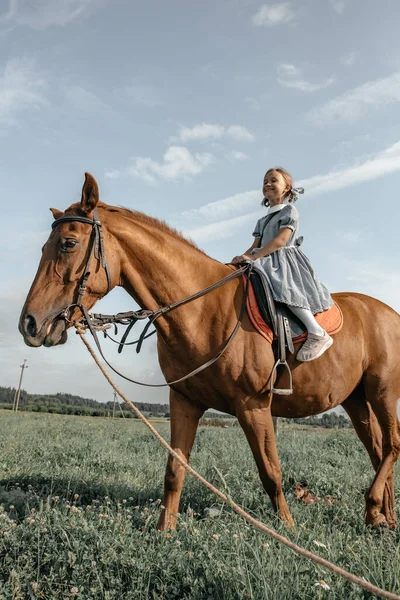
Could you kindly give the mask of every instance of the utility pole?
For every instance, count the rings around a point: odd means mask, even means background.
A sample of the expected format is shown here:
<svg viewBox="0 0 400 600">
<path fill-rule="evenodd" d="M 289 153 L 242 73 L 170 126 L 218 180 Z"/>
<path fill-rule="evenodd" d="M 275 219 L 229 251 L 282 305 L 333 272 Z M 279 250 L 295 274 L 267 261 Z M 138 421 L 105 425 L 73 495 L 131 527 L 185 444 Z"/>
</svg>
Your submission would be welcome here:
<svg viewBox="0 0 400 600">
<path fill-rule="evenodd" d="M 117 394 L 114 390 L 114 400 L 113 407 L 112 420 L 114 420 L 115 416 L 115 406 L 117 399 Z"/>
<path fill-rule="evenodd" d="M 24 362 L 22 366 L 21 364 L 21 373 L 19 383 L 18 390 L 17 390 L 14 398 L 13 409 L 16 413 L 18 410 L 19 403 L 21 388 L 24 370 L 25 369 L 29 367 L 26 365 L 27 359 L 24 359 Z"/>
<path fill-rule="evenodd" d="M 122 408 L 118 398 L 117 392 L 114 391 L 114 398 L 113 407 L 112 420 L 116 419 L 115 418 L 115 412 L 116 404 L 118 404 L 118 407 L 122 414 L 123 419 L 125 419 L 125 416 Z"/>
</svg>

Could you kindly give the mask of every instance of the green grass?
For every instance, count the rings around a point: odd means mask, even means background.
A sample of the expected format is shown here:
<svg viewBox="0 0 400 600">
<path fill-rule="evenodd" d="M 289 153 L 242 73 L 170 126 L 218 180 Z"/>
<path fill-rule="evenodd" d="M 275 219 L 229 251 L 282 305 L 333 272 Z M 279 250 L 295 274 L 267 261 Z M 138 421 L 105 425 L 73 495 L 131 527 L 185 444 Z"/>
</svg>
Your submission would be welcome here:
<svg viewBox="0 0 400 600">
<path fill-rule="evenodd" d="M 219 501 L 190 475 L 185 481 L 177 532 L 166 535 L 156 531 L 166 458 L 165 451 L 144 427 L 136 421 L 121 421 L 3 411 L 0 415 L 0 562 L 0 600 L 37 598 L 61 600 L 65 598 L 121 600 L 274 599 L 284 600 L 330 598 L 346 599 L 373 598 L 370 594 L 298 556 L 248 525 L 224 505 L 214 518 L 207 517 L 207 509 Z M 224 489 L 255 516 L 301 545 L 383 588 L 400 593 L 400 549 L 398 532 L 371 533 L 363 524 L 363 495 L 372 480 L 372 471 L 365 451 L 351 430 L 316 430 L 287 426 L 279 433 L 279 448 L 286 496 L 296 523 L 296 530 L 290 534 L 277 520 L 261 487 L 255 465 L 243 434 L 239 428 L 200 427 L 192 455 L 191 464 L 211 482 Z M 307 480 L 312 493 L 337 498 L 332 505 L 323 501 L 307 506 L 295 500 L 289 480 Z M 168 437 L 168 423 L 155 425 Z M 330 587 L 329 592 L 316 584 L 323 579 Z M 396 498 L 399 503 L 399 480 L 397 476 Z"/>
</svg>

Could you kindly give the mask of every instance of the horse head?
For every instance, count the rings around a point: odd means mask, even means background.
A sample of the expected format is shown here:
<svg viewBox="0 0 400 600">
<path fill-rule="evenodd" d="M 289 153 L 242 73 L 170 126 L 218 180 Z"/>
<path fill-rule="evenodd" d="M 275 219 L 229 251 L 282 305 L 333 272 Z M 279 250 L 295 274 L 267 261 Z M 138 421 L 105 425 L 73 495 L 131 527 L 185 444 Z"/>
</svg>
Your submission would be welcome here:
<svg viewBox="0 0 400 600">
<path fill-rule="evenodd" d="M 117 252 L 113 252 L 114 242 L 111 235 L 104 229 L 98 219 L 99 195 L 97 183 L 93 176 L 86 172 L 80 202 L 72 205 L 64 212 L 50 208 L 54 218 L 53 229 L 42 250 L 42 257 L 35 277 L 22 310 L 19 325 L 19 329 L 27 345 L 35 347 L 43 345 L 47 347 L 65 343 L 67 339 L 67 331 L 74 317 L 79 314 L 78 305 L 83 304 L 88 310 L 115 285 L 118 280 Z M 104 245 L 107 245 L 107 260 L 104 253 Z"/>
</svg>

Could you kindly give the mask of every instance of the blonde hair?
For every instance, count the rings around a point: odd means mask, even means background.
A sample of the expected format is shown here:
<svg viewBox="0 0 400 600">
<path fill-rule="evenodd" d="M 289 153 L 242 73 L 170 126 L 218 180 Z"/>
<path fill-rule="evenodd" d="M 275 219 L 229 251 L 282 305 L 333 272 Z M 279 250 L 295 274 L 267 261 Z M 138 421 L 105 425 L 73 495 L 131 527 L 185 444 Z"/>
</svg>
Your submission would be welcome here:
<svg viewBox="0 0 400 600">
<path fill-rule="evenodd" d="M 293 185 L 293 179 L 288 171 L 281 167 L 273 167 L 268 169 L 265 175 L 273 171 L 279 172 L 282 176 L 285 182 L 289 186 L 289 190 L 285 193 L 285 199 L 288 199 L 288 202 L 291 203 L 297 199 L 296 194 L 292 191 Z M 265 196 L 260 204 L 267 207 L 269 206 L 269 201 Z"/>
</svg>

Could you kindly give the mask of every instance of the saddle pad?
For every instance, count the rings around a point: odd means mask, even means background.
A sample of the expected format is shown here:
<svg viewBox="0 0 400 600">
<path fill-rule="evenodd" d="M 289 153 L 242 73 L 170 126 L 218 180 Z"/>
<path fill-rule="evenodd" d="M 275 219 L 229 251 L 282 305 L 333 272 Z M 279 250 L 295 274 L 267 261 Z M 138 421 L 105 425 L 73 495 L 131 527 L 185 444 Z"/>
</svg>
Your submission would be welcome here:
<svg viewBox="0 0 400 600">
<path fill-rule="evenodd" d="M 271 344 L 275 337 L 270 327 L 263 318 L 257 303 L 256 296 L 250 279 L 246 307 L 249 318 L 256 330 Z M 328 334 L 332 336 L 340 331 L 343 325 L 343 315 L 341 309 L 335 302 L 333 306 L 324 312 L 314 315 L 316 320 L 321 327 L 326 330 Z M 293 338 L 293 343 L 295 344 L 304 342 L 307 338 L 307 330 L 302 334 Z"/>
</svg>

